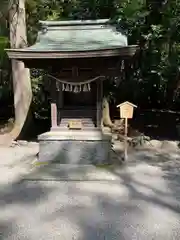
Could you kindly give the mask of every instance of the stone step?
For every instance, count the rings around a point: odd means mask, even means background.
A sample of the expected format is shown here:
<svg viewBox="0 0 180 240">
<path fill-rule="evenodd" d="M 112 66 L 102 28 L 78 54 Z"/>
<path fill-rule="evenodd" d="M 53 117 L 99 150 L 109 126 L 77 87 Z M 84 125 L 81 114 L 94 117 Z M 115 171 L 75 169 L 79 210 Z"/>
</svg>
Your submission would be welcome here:
<svg viewBox="0 0 180 240">
<path fill-rule="evenodd" d="M 95 126 L 91 124 L 86 124 L 84 125 L 83 123 L 83 128 L 94 128 Z M 60 127 L 69 129 L 68 126 L 68 124 L 60 124 Z"/>
<path fill-rule="evenodd" d="M 34 167 L 29 174 L 27 174 L 24 178 L 24 180 L 32 180 L 36 181 L 40 180 L 57 181 L 115 181 L 120 180 L 120 177 L 116 174 L 113 173 L 113 168 L 116 166 L 111 166 L 97 167 L 93 165 L 82 165 L 60 164 L 49 164 L 49 165 Z"/>
<path fill-rule="evenodd" d="M 68 122 L 74 120 L 81 120 L 81 121 L 86 123 L 93 122 L 91 118 L 82 118 L 78 117 L 80 118 L 63 118 L 62 117 L 61 122 Z"/>
<path fill-rule="evenodd" d="M 94 123 L 92 122 L 81 121 L 83 125 L 84 124 L 93 124 L 94 126 Z M 68 120 L 70 121 L 61 121 L 61 124 L 67 124 L 71 121 L 73 120 Z"/>
<path fill-rule="evenodd" d="M 82 121 L 83 126 L 84 125 L 89 125 L 87 124 L 91 125 L 95 125 L 94 124 L 93 122 L 86 122 Z M 68 121 L 61 121 L 61 124 L 70 124 L 68 123 L 72 120 Z"/>
<path fill-rule="evenodd" d="M 82 125 L 90 125 L 94 126 L 94 123 L 92 122 L 82 122 Z M 64 125 L 68 125 L 69 124 L 69 120 L 68 122 L 62 122 L 59 124 Z"/>
<path fill-rule="evenodd" d="M 91 109 L 93 108 L 88 109 L 82 108 L 84 109 L 72 109 L 64 110 L 60 110 L 61 114 L 61 116 L 68 116 L 72 117 L 70 116 L 76 116 L 74 115 L 78 116 L 82 115 L 83 116 L 87 116 L 92 117 L 90 116 L 95 115 L 96 111 L 96 109 Z"/>
<path fill-rule="evenodd" d="M 83 117 L 87 118 L 91 118 L 91 117 L 96 115 L 91 112 L 86 113 L 82 112 L 70 113 L 70 112 L 66 114 L 61 114 L 61 117 L 64 118 L 72 118 L 70 117 L 77 118 L 83 118 Z"/>
<path fill-rule="evenodd" d="M 94 123 L 92 122 L 90 122 L 82 121 L 83 126 L 85 124 L 89 125 L 87 124 L 94 125 Z M 61 121 L 61 124 L 68 124 L 71 120 L 67 121 Z"/>
<path fill-rule="evenodd" d="M 55 126 L 52 130 L 51 128 L 51 131 L 56 132 L 61 132 L 61 133 L 69 131 L 69 129 L 67 125 L 60 125 L 56 127 Z M 87 126 L 89 127 L 85 126 L 82 130 L 77 130 L 80 131 L 86 131 L 84 130 L 89 131 L 94 131 L 98 128 L 95 128 L 95 126 Z"/>
</svg>

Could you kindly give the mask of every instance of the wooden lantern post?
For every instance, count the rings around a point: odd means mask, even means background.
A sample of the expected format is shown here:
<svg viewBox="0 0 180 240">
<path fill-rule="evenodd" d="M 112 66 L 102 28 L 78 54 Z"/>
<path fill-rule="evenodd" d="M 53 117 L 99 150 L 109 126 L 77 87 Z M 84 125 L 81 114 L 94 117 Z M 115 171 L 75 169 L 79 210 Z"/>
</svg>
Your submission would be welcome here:
<svg viewBox="0 0 180 240">
<path fill-rule="evenodd" d="M 128 119 L 132 119 L 134 110 L 134 108 L 137 108 L 137 106 L 127 101 L 122 103 L 117 106 L 120 110 L 120 118 L 124 118 L 125 120 L 125 125 L 124 136 L 125 134 L 124 143 L 124 160 L 126 161 L 128 157 L 127 153 L 128 145 L 127 139 L 128 131 Z"/>
</svg>

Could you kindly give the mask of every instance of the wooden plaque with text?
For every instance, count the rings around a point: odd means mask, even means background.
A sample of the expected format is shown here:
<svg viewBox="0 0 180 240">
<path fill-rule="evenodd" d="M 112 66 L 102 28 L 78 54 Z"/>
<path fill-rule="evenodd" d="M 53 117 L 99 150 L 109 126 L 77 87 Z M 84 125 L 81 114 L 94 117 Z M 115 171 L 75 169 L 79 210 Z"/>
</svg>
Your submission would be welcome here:
<svg viewBox="0 0 180 240">
<path fill-rule="evenodd" d="M 69 129 L 80 130 L 82 129 L 82 122 L 79 120 L 74 120 L 70 121 L 68 125 Z"/>
</svg>

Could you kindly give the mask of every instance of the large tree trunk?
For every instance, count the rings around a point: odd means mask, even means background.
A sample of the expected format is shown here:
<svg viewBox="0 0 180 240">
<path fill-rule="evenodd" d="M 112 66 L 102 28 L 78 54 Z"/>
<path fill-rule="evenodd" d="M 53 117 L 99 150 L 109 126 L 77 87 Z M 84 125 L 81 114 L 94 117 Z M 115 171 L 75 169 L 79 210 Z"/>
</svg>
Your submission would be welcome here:
<svg viewBox="0 0 180 240">
<path fill-rule="evenodd" d="M 29 69 L 25 68 L 23 62 L 15 60 L 12 60 L 12 72 L 13 82 L 14 98 L 15 118 L 15 122 L 14 127 L 11 133 L 4 135 L 4 142 L 11 141 L 25 134 L 30 117 L 31 116 L 30 111 L 30 107 L 32 100 L 32 90 L 31 85 L 30 74 Z M 24 48 L 27 44 L 26 24 L 25 13 L 25 0 L 19 0 L 18 4 L 12 6 L 9 13 L 9 18 L 10 38 L 10 42 L 11 48 Z"/>
</svg>

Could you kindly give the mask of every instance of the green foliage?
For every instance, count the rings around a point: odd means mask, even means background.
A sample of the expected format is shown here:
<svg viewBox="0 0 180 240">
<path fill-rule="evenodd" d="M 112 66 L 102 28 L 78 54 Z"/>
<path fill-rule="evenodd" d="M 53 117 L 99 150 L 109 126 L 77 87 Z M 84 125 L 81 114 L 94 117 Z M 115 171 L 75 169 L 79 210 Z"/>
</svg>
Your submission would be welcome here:
<svg viewBox="0 0 180 240">
<path fill-rule="evenodd" d="M 135 59 L 129 60 L 130 64 L 126 68 L 126 78 L 118 86 L 114 83 L 105 87 L 109 90 L 109 98 L 119 101 L 128 100 L 133 101 L 142 107 L 151 108 L 160 108 L 177 109 L 180 102 L 180 73 L 179 69 L 180 61 L 180 33 L 178 30 L 180 26 L 180 0 L 167 1 L 163 0 L 156 1 L 152 0 L 26 0 L 26 6 L 27 20 L 28 42 L 31 46 L 36 39 L 37 33 L 39 26 L 39 20 L 91 19 L 104 18 L 111 18 L 117 25 L 118 29 L 124 32 L 128 35 L 128 40 L 129 44 L 138 44 L 141 50 Z M 33 107 L 38 116 L 46 116 L 49 106 L 47 97 L 43 87 L 43 76 L 35 76 L 32 72 L 32 83 L 34 96 L 33 99 Z M 0 23 L 2 27 L 0 29 L 0 36 L 8 36 L 7 10 L 13 1 L 1 0 L 0 6 L 2 10 L 0 16 Z M 9 72 L 9 65 L 7 60 L 0 59 L 0 67 L 6 69 L 6 72 Z M 5 46 L 2 39 L 0 39 L 0 55 L 3 56 L 2 51 Z M 7 82 L 8 73 L 7 77 L 3 76 L 4 82 Z M 1 80 L 1 89 L 4 89 L 3 85 Z"/>
<path fill-rule="evenodd" d="M 138 102 L 141 106 L 143 102 L 146 107 L 174 108 L 179 101 L 178 88 L 179 80 L 179 62 L 180 56 L 179 33 L 178 29 L 180 22 L 179 11 L 180 13 L 180 5 L 179 1 L 165 1 L 167 2 L 149 0 L 148 3 L 141 1 L 128 0 L 122 2 L 117 10 L 117 16 L 122 20 L 118 23 L 122 29 L 127 30 L 130 44 L 139 44 L 141 48 L 141 52 L 139 56 L 139 66 L 133 70 L 133 74 L 131 74 L 129 81 L 126 78 L 127 84 L 122 82 L 121 88 L 124 83 L 122 92 L 125 92 L 125 98 L 129 97 L 126 89 L 132 89 L 137 93 L 134 101 Z M 134 83 L 133 79 L 136 80 Z"/>
<path fill-rule="evenodd" d="M 4 50 L 8 44 L 8 38 L 4 36 L 1 36 L 0 34 L 0 63 L 1 65 L 5 56 L 5 51 Z"/>
<path fill-rule="evenodd" d="M 33 97 L 33 102 L 32 107 L 36 118 L 41 119 L 47 119 L 49 115 L 50 107 L 50 103 L 48 97 L 48 92 L 46 92 L 44 77 L 44 72 L 41 70 L 32 69 L 31 72 L 32 85 Z"/>
<path fill-rule="evenodd" d="M 10 73 L 9 68 L 9 62 L 8 60 L 4 49 L 7 47 L 9 42 L 7 37 L 0 35 L 0 101 L 2 102 L 7 101 L 11 94 L 11 89 L 12 91 L 11 84 L 9 84 Z"/>
</svg>

